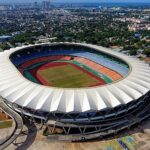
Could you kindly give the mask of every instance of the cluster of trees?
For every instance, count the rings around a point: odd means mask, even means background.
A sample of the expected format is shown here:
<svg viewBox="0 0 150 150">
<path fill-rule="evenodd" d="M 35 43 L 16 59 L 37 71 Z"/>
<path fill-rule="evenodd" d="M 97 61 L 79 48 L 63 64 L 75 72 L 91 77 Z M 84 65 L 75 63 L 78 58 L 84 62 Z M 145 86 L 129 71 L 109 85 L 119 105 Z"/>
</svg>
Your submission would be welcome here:
<svg viewBox="0 0 150 150">
<path fill-rule="evenodd" d="M 150 57 L 150 47 L 148 48 L 147 48 L 143 51 L 143 55 L 144 54 L 149 57 Z"/>
<path fill-rule="evenodd" d="M 112 12 L 94 13 L 90 13 L 88 10 L 76 9 L 74 10 L 70 10 L 81 19 L 75 21 L 61 22 L 58 20 L 50 20 L 45 22 L 45 26 L 44 27 L 40 28 L 40 32 L 38 29 L 34 31 L 31 29 L 26 30 L 26 32 L 19 35 L 17 35 L 9 42 L 14 45 L 19 42 L 22 43 L 30 43 L 30 44 L 34 43 L 34 42 L 38 36 L 43 35 L 47 33 L 48 34 L 52 37 L 57 37 L 56 41 L 66 41 L 85 42 L 100 45 L 105 47 L 118 46 L 123 47 L 123 50 L 131 50 L 130 53 L 132 55 L 136 55 L 138 49 L 144 49 L 144 52 L 148 57 L 150 52 L 149 47 L 150 43 L 146 40 L 140 40 L 144 37 L 149 37 L 150 33 L 150 31 L 141 31 L 139 32 L 140 36 L 135 36 L 136 33 L 132 31 L 132 32 L 128 30 L 128 24 L 124 22 L 116 21 L 113 20 L 114 17 L 118 15 L 119 14 L 113 14 Z M 4 34 L 10 33 L 10 30 L 0 30 L 0 35 L 6 33 Z M 34 15 L 36 16 L 34 16 L 36 20 L 40 20 L 45 17 L 44 15 L 38 16 Z M 2 49 L 6 45 L 1 45 Z"/>
<path fill-rule="evenodd" d="M 5 29 L 0 29 L 0 36 L 5 35 L 10 35 L 8 34 L 12 33 L 13 30 L 8 30 L 10 29 L 4 30 Z"/>
<path fill-rule="evenodd" d="M 38 32 L 28 32 L 24 33 L 17 35 L 12 38 L 12 40 L 10 40 L 10 43 L 14 45 L 16 45 L 14 44 L 19 42 L 20 43 L 25 43 L 34 44 L 34 43 L 36 39 L 36 37 L 37 37 L 43 34 L 44 33 Z"/>
<path fill-rule="evenodd" d="M 131 50 L 131 54 L 134 55 L 138 49 L 144 49 L 150 45 L 150 43 L 145 40 L 142 40 L 142 38 L 147 36 L 150 35 L 149 31 L 141 31 L 137 33 L 141 35 L 140 36 L 136 37 L 136 32 L 128 30 L 128 24 L 123 22 L 115 21 L 113 19 L 114 16 L 110 13 L 98 14 L 92 14 L 90 13 L 86 10 L 74 10 L 75 14 L 86 19 L 71 23 L 65 24 L 54 29 L 55 33 L 51 35 L 57 36 L 57 41 L 78 41 L 90 43 L 99 45 L 107 47 L 116 46 L 124 47 L 122 48 L 125 50 Z"/>
</svg>

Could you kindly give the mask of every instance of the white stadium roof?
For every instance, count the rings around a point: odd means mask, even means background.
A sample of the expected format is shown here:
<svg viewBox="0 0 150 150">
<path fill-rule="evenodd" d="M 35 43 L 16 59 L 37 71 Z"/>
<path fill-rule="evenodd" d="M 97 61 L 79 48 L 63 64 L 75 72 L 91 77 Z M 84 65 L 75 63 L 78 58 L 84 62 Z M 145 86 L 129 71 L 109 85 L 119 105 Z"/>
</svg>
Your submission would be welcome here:
<svg viewBox="0 0 150 150">
<path fill-rule="evenodd" d="M 127 76 L 121 80 L 113 83 L 102 86 L 96 87 L 74 89 L 68 88 L 55 88 L 37 84 L 30 81 L 24 77 L 21 74 L 10 60 L 9 58 L 10 54 L 23 48 L 33 46 L 33 45 L 26 46 L 14 48 L 0 53 L 0 95 L 8 101 L 19 105 L 25 107 L 37 110 L 40 110 L 50 112 L 56 112 L 54 111 L 63 112 L 75 112 L 98 111 L 107 108 L 112 108 L 130 102 L 139 98 L 150 90 L 150 69 L 149 65 L 145 63 L 140 61 L 136 58 L 129 56 L 124 55 L 124 54 L 109 50 L 109 49 L 98 46 L 87 44 L 77 44 L 80 45 L 87 46 L 91 47 L 109 54 L 118 57 L 126 62 L 130 65 L 130 70 Z"/>
</svg>

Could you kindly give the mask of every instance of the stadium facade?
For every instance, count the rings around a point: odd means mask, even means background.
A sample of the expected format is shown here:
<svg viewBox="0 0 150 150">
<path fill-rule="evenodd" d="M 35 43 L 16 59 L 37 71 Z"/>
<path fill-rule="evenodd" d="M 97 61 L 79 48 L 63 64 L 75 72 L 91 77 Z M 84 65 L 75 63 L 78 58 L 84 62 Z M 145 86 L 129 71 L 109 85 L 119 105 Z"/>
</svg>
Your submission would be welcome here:
<svg viewBox="0 0 150 150">
<path fill-rule="evenodd" d="M 27 116 L 35 120 L 40 120 L 46 124 L 53 134 L 48 136 L 57 138 L 59 140 L 68 140 L 75 141 L 88 140 L 115 134 L 134 125 L 139 123 L 150 116 L 150 66 L 134 57 L 129 56 L 98 46 L 88 44 L 74 43 L 47 43 L 49 44 L 31 45 L 21 47 L 13 48 L 4 52 L 0 53 L 0 95 L 4 98 L 6 103 L 13 109 L 22 114 L 22 116 Z M 65 85 L 65 86 L 60 87 L 45 85 L 37 81 L 39 79 L 29 76 L 30 70 L 32 70 L 40 59 L 44 64 L 51 63 L 52 59 L 48 61 L 51 57 L 59 58 L 59 62 L 65 62 L 74 63 L 85 69 L 92 69 L 95 74 L 96 68 L 100 67 L 100 69 L 96 76 L 103 80 L 102 84 L 86 87 L 85 86 L 81 87 L 70 88 Z M 93 68 L 91 64 L 96 65 L 92 63 L 95 63 L 101 66 Z M 66 55 L 71 57 L 69 58 L 66 59 Z M 22 67 L 26 66 L 26 68 Z"/>
</svg>

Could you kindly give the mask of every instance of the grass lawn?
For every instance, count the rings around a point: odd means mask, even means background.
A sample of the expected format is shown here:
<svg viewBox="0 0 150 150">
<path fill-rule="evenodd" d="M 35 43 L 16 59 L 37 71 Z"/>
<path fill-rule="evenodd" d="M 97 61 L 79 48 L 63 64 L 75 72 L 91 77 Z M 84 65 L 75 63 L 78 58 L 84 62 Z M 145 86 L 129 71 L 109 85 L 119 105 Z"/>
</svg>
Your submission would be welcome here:
<svg viewBox="0 0 150 150">
<path fill-rule="evenodd" d="M 11 120 L 7 120 L 3 121 L 0 121 L 0 129 L 8 128 L 12 127 L 12 125 L 13 121 Z"/>
<path fill-rule="evenodd" d="M 129 147 L 127 148 L 134 149 L 135 143 L 136 145 L 134 138 L 131 136 L 124 136 L 126 137 L 122 137 L 122 141 Z"/>
<path fill-rule="evenodd" d="M 55 87 L 70 88 L 88 87 L 94 85 L 99 84 L 99 80 L 85 72 L 81 69 L 77 68 L 70 64 L 66 64 L 66 65 L 57 66 L 43 69 L 42 70 L 38 70 L 37 74 L 46 82 L 50 85 Z"/>
<path fill-rule="evenodd" d="M 11 118 L 6 116 L 5 114 L 0 112 L 0 129 L 12 127 L 12 124 L 13 122 Z"/>
<path fill-rule="evenodd" d="M 111 140 L 106 142 L 105 142 L 104 146 L 103 144 L 104 150 L 122 150 L 122 149 L 116 140 Z"/>
</svg>

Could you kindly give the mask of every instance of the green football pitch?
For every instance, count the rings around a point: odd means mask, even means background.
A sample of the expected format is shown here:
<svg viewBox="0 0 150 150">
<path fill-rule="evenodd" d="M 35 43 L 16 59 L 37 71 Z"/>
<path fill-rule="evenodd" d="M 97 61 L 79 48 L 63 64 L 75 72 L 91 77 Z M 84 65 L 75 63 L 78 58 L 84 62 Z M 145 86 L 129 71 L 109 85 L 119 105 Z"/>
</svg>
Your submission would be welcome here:
<svg viewBox="0 0 150 150">
<path fill-rule="evenodd" d="M 81 68 L 78 68 L 70 64 L 65 64 L 67 65 L 60 65 L 43 69 L 37 71 L 38 79 L 40 79 L 41 82 L 46 83 L 51 86 L 55 87 L 68 88 L 73 88 L 88 87 L 100 84 L 102 82 L 103 84 L 103 81 L 102 81 L 89 73 L 88 73 Z"/>
</svg>

